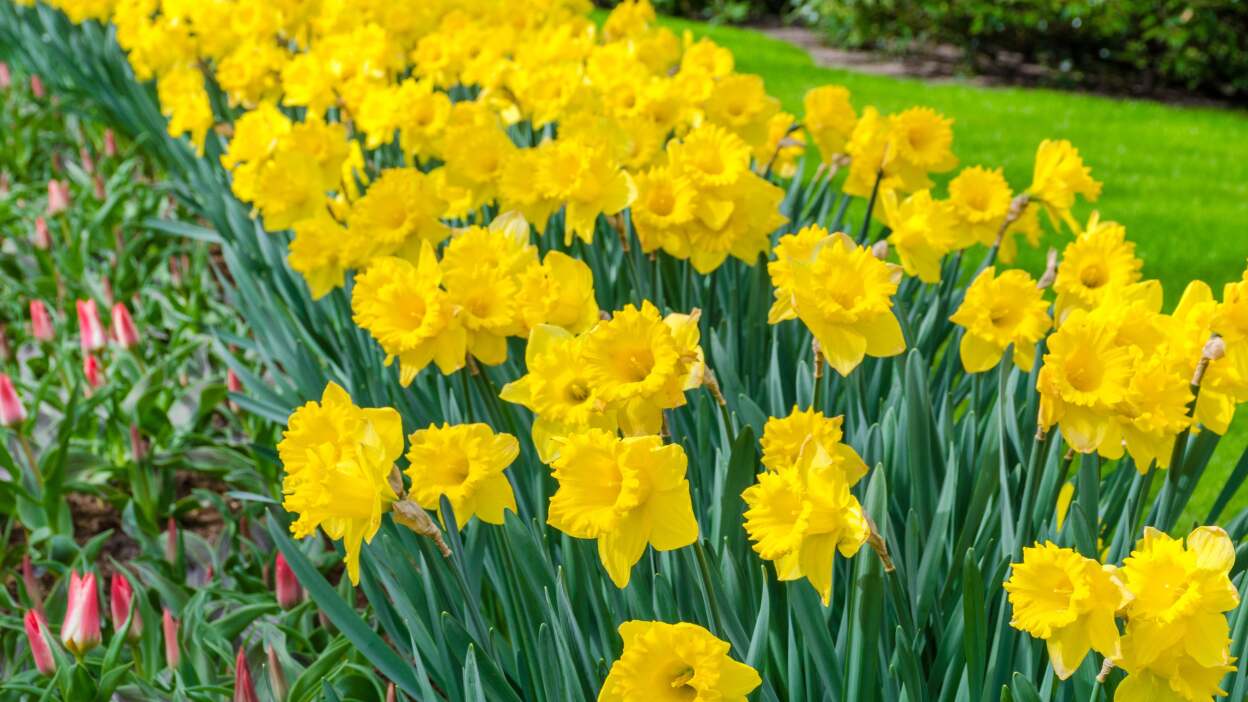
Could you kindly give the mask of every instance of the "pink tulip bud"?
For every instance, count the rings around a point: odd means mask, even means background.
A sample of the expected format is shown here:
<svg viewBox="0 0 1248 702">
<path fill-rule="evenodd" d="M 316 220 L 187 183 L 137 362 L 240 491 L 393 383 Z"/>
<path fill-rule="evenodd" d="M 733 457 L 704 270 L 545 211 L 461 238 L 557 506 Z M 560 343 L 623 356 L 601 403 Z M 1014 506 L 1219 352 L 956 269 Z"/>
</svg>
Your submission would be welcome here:
<svg viewBox="0 0 1248 702">
<path fill-rule="evenodd" d="M 43 615 L 36 610 L 28 610 L 24 617 L 24 626 L 36 667 L 40 674 L 47 676 L 55 673 L 56 665 L 49 640 L 50 635 L 47 623 Z"/>
<path fill-rule="evenodd" d="M 35 220 L 35 227 L 33 241 L 34 246 L 41 250 L 47 250 L 51 248 L 51 235 L 46 220 L 43 216 L 37 216 Z"/>
<path fill-rule="evenodd" d="M 68 182 L 54 179 L 48 181 L 47 189 L 48 193 L 47 196 L 46 215 L 52 216 L 69 209 L 70 205 L 70 196 Z"/>
<path fill-rule="evenodd" d="M 397 702 L 397 691 L 396 686 L 393 682 L 389 682 L 387 689 L 386 698 L 386 702 Z"/>
<path fill-rule="evenodd" d="M 39 581 L 35 576 L 32 562 L 28 553 L 23 556 L 21 567 L 22 579 L 26 592 L 27 596 L 31 601 L 34 608 L 39 614 L 43 615 L 44 613 L 42 588 Z"/>
<path fill-rule="evenodd" d="M 72 571 L 68 594 L 66 614 L 61 629 L 61 641 L 79 660 L 88 651 L 101 643 L 99 607 L 95 574 L 89 572 L 80 577 L 76 571 Z"/>
<path fill-rule="evenodd" d="M 235 663 L 236 667 L 233 702 L 259 702 L 247 662 L 244 649 L 240 647 L 237 653 Z"/>
<path fill-rule="evenodd" d="M 94 356 L 89 355 L 84 358 L 84 376 L 87 382 L 88 387 L 88 391 L 98 388 L 103 384 L 102 366 L 99 360 Z"/>
<path fill-rule="evenodd" d="M 79 299 L 76 303 L 80 337 L 80 343 L 82 350 L 86 354 L 104 347 L 106 343 L 106 336 L 99 317 L 95 300 L 83 300 Z"/>
<path fill-rule="evenodd" d="M 88 148 L 85 144 L 80 146 L 79 151 L 79 156 L 80 164 L 85 173 L 91 174 L 95 174 L 95 162 Z"/>
<path fill-rule="evenodd" d="M 112 330 L 114 338 L 117 344 L 124 348 L 130 349 L 139 343 L 139 334 L 132 317 L 129 311 L 123 302 L 117 302 L 112 308 Z"/>
<path fill-rule="evenodd" d="M 138 425 L 132 423 L 129 429 L 130 441 L 133 461 L 137 464 L 142 462 L 146 455 L 146 451 L 147 445 L 140 432 Z"/>
<path fill-rule="evenodd" d="M 105 130 L 104 137 L 104 153 L 106 157 L 114 157 L 117 153 L 117 146 L 115 134 L 111 128 Z"/>
<path fill-rule="evenodd" d="M 162 619 L 162 626 L 164 637 L 166 664 L 169 668 L 176 668 L 180 660 L 180 648 L 178 640 L 179 628 L 179 621 L 175 619 L 167 608 L 163 610 Z"/>
<path fill-rule="evenodd" d="M 30 79 L 30 86 L 33 96 L 38 99 L 42 99 L 45 95 L 45 91 L 43 83 L 39 75 L 32 75 Z"/>
<path fill-rule="evenodd" d="M 3 62 L 0 62 L 0 89 L 8 90 L 12 84 L 12 77 L 10 69 L 7 63 Z"/>
<path fill-rule="evenodd" d="M 29 303 L 31 326 L 31 331 L 32 337 L 39 341 L 44 342 L 51 341 L 54 337 L 54 330 L 50 315 L 45 304 L 41 300 L 33 299 Z"/>
<path fill-rule="evenodd" d="M 118 572 L 113 574 L 110 585 L 110 609 L 114 630 L 119 632 L 126 622 L 127 617 L 131 618 L 129 629 L 126 632 L 126 639 L 133 643 L 140 640 L 143 628 L 143 622 L 138 608 L 132 606 L 135 602 L 133 589 L 128 579 L 122 574 Z"/>
<path fill-rule="evenodd" d="M 227 388 L 230 392 L 237 393 L 241 393 L 243 389 L 243 386 L 241 381 L 237 374 L 231 369 L 227 369 Z"/>
<path fill-rule="evenodd" d="M 177 563 L 178 545 L 179 536 L 177 524 L 174 518 L 169 516 L 167 523 L 165 546 L 165 554 L 166 560 L 171 564 Z"/>
<path fill-rule="evenodd" d="M 10 377 L 6 374 L 0 372 L 0 426 L 13 427 L 18 425 L 25 421 L 27 415 Z"/>
<path fill-rule="evenodd" d="M 93 178 L 93 194 L 96 199 L 102 201 L 107 200 L 107 192 L 105 182 L 101 174 L 96 173 Z"/>
<path fill-rule="evenodd" d="M 273 645 L 267 645 L 266 649 L 267 669 L 270 687 L 274 698 L 278 700 L 285 700 L 287 696 L 289 688 L 284 671 Z"/>
<path fill-rule="evenodd" d="M 288 610 L 298 605 L 303 597 L 302 589 L 298 581 L 283 554 L 279 552 L 276 558 L 274 578 L 276 597 L 280 607 Z"/>
</svg>

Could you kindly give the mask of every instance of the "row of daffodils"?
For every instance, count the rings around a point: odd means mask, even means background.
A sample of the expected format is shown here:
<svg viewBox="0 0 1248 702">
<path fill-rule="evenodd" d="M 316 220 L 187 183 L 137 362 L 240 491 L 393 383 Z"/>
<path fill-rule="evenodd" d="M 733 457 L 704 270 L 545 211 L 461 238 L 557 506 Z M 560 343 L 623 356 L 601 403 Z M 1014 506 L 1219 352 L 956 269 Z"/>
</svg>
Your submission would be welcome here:
<svg viewBox="0 0 1248 702">
<path fill-rule="evenodd" d="M 598 309 L 588 253 L 632 241 L 709 274 L 731 258 L 766 267 L 774 293 L 770 324 L 800 320 L 829 366 L 847 377 L 865 360 L 902 354 L 908 343 L 892 299 L 907 277 L 939 284 L 945 262 L 978 245 L 989 252 L 952 313 L 963 370 L 978 374 L 1011 363 L 1028 372 L 1038 360 L 1039 432 L 1060 436 L 1075 452 L 1132 460 L 1140 472 L 1168 468 L 1176 445 L 1197 429 L 1225 433 L 1237 404 L 1248 401 L 1248 275 L 1218 295 L 1202 282 L 1190 284 L 1174 312 L 1163 312 L 1160 283 L 1145 279 L 1123 227 L 1095 216 L 1084 224 L 1071 215 L 1078 199 L 1095 200 L 1101 189 L 1071 143 L 1045 140 L 1036 153 L 1032 183 L 1015 193 L 999 169 L 971 166 L 954 175 L 951 120 L 923 107 L 892 114 L 852 106 L 847 90 L 831 85 L 807 93 L 802 117 L 786 114 L 756 76 L 737 73 L 730 51 L 659 27 L 648 1 L 626 0 L 596 27 L 583 0 L 376 2 L 57 0 L 71 18 L 110 20 L 138 78 L 155 80 L 170 131 L 203 148 L 207 139 L 229 139 L 220 164 L 231 172 L 233 190 L 273 232 L 294 230 L 288 259 L 318 298 L 346 284 L 355 320 L 399 366 L 404 386 L 433 364 L 443 374 L 506 362 L 511 338 L 527 339 L 524 375 L 501 389 L 501 399 L 532 410 L 532 442 L 557 484 L 546 513 L 548 525 L 574 539 L 595 539 L 604 573 L 621 589 L 645 553 L 690 547 L 699 535 L 682 445 L 667 442 L 666 411 L 686 404 L 686 391 L 716 383 L 702 351 L 698 310 L 666 314 L 648 300 L 610 313 Z M 1050 543 L 1023 549 L 1006 582 L 1016 627 L 1046 641 L 1055 673 L 1067 678 L 1092 649 L 1128 674 L 1117 700 L 1208 699 L 1231 662 L 1227 613 L 1239 600 L 1229 577 L 1235 547 L 1220 529 L 1204 526 L 1182 540 L 1148 530 L 1122 565 L 1103 564 Z M 322 531 L 343 543 L 350 580 L 358 582 L 360 554 L 388 514 L 420 531 L 438 531 L 422 513 L 450 503 L 461 526 L 472 517 L 494 525 L 517 506 L 508 469 L 519 453 L 519 439 L 481 424 L 434 425 L 406 436 L 396 410 L 360 408 L 334 384 L 294 413 L 279 449 L 296 537 Z M 796 408 L 789 417 L 768 419 L 762 438 L 762 471 L 744 493 L 746 534 L 780 580 L 806 579 L 829 604 L 835 557 L 853 558 L 865 544 L 886 552 L 854 489 L 869 468 L 842 435 L 842 419 Z M 761 683 L 755 670 L 729 657 L 728 645 L 696 625 L 631 621 L 620 626 L 624 652 L 603 681 L 599 700 L 742 699 Z M 817 226 L 785 230 L 783 180 L 840 181 L 844 194 L 870 200 L 888 246 Z M 1059 262 L 1039 281 L 1009 265 L 1022 241 L 1035 246 L 1046 228 L 1068 240 Z M 219 89 L 237 118 L 218 125 L 211 92 Z M 951 174 L 945 199 L 934 195 L 932 174 Z M 406 454 L 407 482 L 394 466 Z"/>
</svg>

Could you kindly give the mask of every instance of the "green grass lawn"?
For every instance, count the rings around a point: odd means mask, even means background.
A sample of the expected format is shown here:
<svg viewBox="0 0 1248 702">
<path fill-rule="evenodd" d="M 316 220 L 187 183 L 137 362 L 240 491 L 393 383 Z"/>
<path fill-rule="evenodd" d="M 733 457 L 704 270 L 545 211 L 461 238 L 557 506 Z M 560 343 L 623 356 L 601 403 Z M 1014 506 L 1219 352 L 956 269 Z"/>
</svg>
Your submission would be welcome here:
<svg viewBox="0 0 1248 702">
<path fill-rule="evenodd" d="M 1016 191 L 1029 184 L 1035 148 L 1046 137 L 1072 140 L 1105 188 L 1095 206 L 1104 217 L 1124 224 L 1144 263 L 1144 275 L 1163 280 L 1172 305 L 1190 279 L 1204 279 L 1220 294 L 1223 284 L 1239 278 L 1248 260 L 1248 112 L 1181 106 L 1046 90 L 980 87 L 958 82 L 920 82 L 818 67 L 804 50 L 750 30 L 665 19 L 674 30 L 690 29 L 695 36 L 706 35 L 735 53 L 738 71 L 763 75 L 769 92 L 781 100 L 786 110 L 800 116 L 802 98 L 807 89 L 827 83 L 848 86 L 858 107 L 874 105 L 886 113 L 915 105 L 928 105 L 954 119 L 955 150 L 963 165 L 1001 166 Z M 1202 520 L 1248 442 L 1248 409 L 1241 409 L 1216 458 L 1182 522 Z M 1223 520 L 1248 504 L 1248 490 L 1241 490 Z M 1033 250 L 1021 262 L 1032 269 L 1039 266 L 1043 252 Z M 1051 238 L 1045 244 L 1061 246 L 1067 241 Z"/>
</svg>

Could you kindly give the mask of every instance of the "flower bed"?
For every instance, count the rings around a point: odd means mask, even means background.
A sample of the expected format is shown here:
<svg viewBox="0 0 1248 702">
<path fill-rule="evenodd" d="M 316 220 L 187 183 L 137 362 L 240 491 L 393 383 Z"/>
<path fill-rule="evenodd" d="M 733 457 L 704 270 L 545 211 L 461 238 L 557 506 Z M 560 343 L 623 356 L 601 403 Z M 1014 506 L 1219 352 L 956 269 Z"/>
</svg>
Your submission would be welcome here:
<svg viewBox="0 0 1248 702">
<path fill-rule="evenodd" d="M 928 176 L 956 169 L 951 121 L 921 106 L 886 116 L 833 85 L 811 91 L 801 118 L 783 113 L 757 77 L 735 72 L 729 51 L 657 28 L 648 3 L 624 2 L 597 28 L 580 2 L 480 2 L 472 3 L 273 5 L 58 2 L 79 27 L 48 8 L 5 9 L 0 26 L 31 65 L 73 65 L 60 79 L 94 96 L 121 128 L 145 137 L 209 227 L 166 227 L 219 245 L 248 335 L 223 337 L 257 358 L 240 405 L 287 428 L 277 447 L 285 509 L 270 511 L 267 531 L 321 612 L 382 678 L 413 699 L 996 699 L 1202 699 L 1246 685 L 1236 548 L 1248 526 L 1244 513 L 1220 518 L 1248 471 L 1244 458 L 1204 528 L 1178 521 L 1238 403 L 1248 399 L 1248 277 L 1220 294 L 1194 281 L 1175 310 L 1162 312 L 1159 282 L 1144 280 L 1124 228 L 1098 216 L 1078 222 L 1070 210 L 1102 189 L 1072 143 L 1039 143 L 1031 183 L 1010 185 L 994 168 L 965 167 L 941 197 Z M 1040 280 L 1008 267 L 1019 247 L 1049 241 L 1061 249 Z M 321 532 L 340 545 L 344 578 L 305 554 Z M 865 221 L 845 221 L 851 199 L 867 199 Z"/>
</svg>

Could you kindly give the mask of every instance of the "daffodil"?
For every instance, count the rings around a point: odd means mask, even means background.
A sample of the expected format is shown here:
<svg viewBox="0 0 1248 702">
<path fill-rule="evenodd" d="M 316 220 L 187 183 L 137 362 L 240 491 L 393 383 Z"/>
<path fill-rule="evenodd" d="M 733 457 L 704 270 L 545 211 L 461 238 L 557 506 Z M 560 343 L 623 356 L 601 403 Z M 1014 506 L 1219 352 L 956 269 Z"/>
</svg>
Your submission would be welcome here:
<svg viewBox="0 0 1248 702">
<path fill-rule="evenodd" d="M 592 271 L 584 262 L 557 251 L 550 251 L 545 256 L 540 266 L 530 266 L 524 270 L 521 280 L 520 312 L 527 327 L 531 328 L 539 324 L 550 324 L 564 328 L 573 333 L 581 333 L 595 324 L 599 319 L 599 308 L 595 300 Z"/>
<path fill-rule="evenodd" d="M 992 246 L 1008 213 L 1013 195 L 1001 169 L 989 169 L 981 166 L 965 167 L 949 184 L 949 201 L 959 221 L 963 239 L 960 243 L 965 246 L 975 243 Z M 1002 259 L 1005 260 L 1004 252 L 1005 244 L 1003 239 L 1002 246 Z"/>
<path fill-rule="evenodd" d="M 848 89 L 833 84 L 810 89 L 803 98 L 804 111 L 803 124 L 809 133 L 822 158 L 824 163 L 831 163 L 836 156 L 842 154 L 857 122 L 857 115 L 852 105 Z"/>
<path fill-rule="evenodd" d="M 409 435 L 410 447 L 407 454 L 409 465 L 405 472 L 412 480 L 411 498 L 422 507 L 440 513 L 440 499 L 445 496 L 454 511 L 456 521 L 461 529 L 473 515 L 489 524 L 503 524 L 505 509 L 516 513 L 516 502 L 511 485 L 503 470 L 518 457 L 519 445 L 515 437 L 505 433 L 495 434 L 487 424 L 433 425 Z"/>
<path fill-rule="evenodd" d="M 1074 232 L 1079 232 L 1079 227 L 1070 214 L 1077 195 L 1082 195 L 1087 201 L 1095 201 L 1099 196 L 1102 184 L 1092 178 L 1090 168 L 1085 165 L 1078 151 L 1068 140 L 1043 140 L 1037 149 L 1032 182 L 1027 191 L 1028 196 L 1045 208 L 1055 226 L 1060 222 L 1066 222 Z"/>
<path fill-rule="evenodd" d="M 684 622 L 673 624 L 663 622 L 629 621 L 620 625 L 619 632 L 623 642 L 623 653 L 612 665 L 598 697 L 598 702 L 632 702 L 640 699 L 655 702 L 746 702 L 747 696 L 761 684 L 761 679 L 754 669 L 729 657 L 730 645 L 700 626 Z"/>
<path fill-rule="evenodd" d="M 691 545 L 698 538 L 698 526 L 693 513 L 684 450 L 678 445 L 664 445 L 658 436 L 642 436 L 621 439 L 606 431 L 591 429 L 568 437 L 553 464 L 553 476 L 559 486 L 549 502 L 548 524 L 574 538 L 597 539 L 600 559 L 611 580 L 619 589 L 627 586 L 632 568 L 641 558 L 648 544 L 661 552 Z"/>
<path fill-rule="evenodd" d="M 843 443 L 843 417 L 829 417 L 811 408 L 800 410 L 795 406 L 790 414 L 783 418 L 770 417 L 765 424 L 761 440 L 762 452 L 761 462 L 769 470 L 780 472 L 791 469 L 798 465 L 803 451 L 808 445 L 820 447 L 827 455 L 827 467 L 840 473 L 847 484 L 852 488 L 867 472 L 868 468 L 857 452 L 847 444 Z"/>
<path fill-rule="evenodd" d="M 893 314 L 891 297 L 896 292 L 901 270 L 875 258 L 868 249 L 856 246 L 844 233 L 829 234 L 816 224 L 796 234 L 782 237 L 776 250 L 777 259 L 767 266 L 775 287 L 775 300 L 768 315 L 771 324 L 795 318 L 801 319 L 817 340 L 830 365 L 842 375 L 847 375 L 860 364 L 865 356 L 886 357 L 900 354 L 906 346 L 897 317 Z"/>
<path fill-rule="evenodd" d="M 583 360 L 584 336 L 576 337 L 563 328 L 547 325 L 537 325 L 531 330 L 525 356 L 527 374 L 501 388 L 500 397 L 506 401 L 525 405 L 537 415 L 532 426 L 532 438 L 541 460 L 549 464 L 557 455 L 564 437 L 593 428 L 614 432 L 617 426 L 616 414 L 603 398 L 600 389 L 589 380 Z"/>
<path fill-rule="evenodd" d="M 959 350 L 963 366 L 968 373 L 982 373 L 997 365 L 1007 349 L 1013 347 L 1013 363 L 1028 373 L 1033 366 L 1036 342 L 1042 339 L 1052 324 L 1042 292 L 1026 272 L 1019 270 L 1007 270 L 996 276 L 995 268 L 990 266 L 978 275 L 967 289 L 962 303 L 950 320 L 964 328 Z"/>
<path fill-rule="evenodd" d="M 927 283 L 940 282 L 942 258 L 956 246 L 956 221 L 953 210 L 947 202 L 935 200 L 927 190 L 921 190 L 903 199 L 899 198 L 896 191 L 889 189 L 879 193 L 882 220 L 891 230 L 887 240 L 897 251 L 905 272 Z"/>
<path fill-rule="evenodd" d="M 468 333 L 453 318 L 453 309 L 446 293 L 439 286 L 442 274 L 431 245 L 424 241 L 418 263 L 395 257 L 378 258 L 357 278 L 352 295 L 353 320 L 376 339 L 387 355 L 387 364 L 397 358 L 400 363 L 400 383 L 406 387 L 425 366 L 434 361 L 443 373 L 448 374 L 464 366 Z"/>
<path fill-rule="evenodd" d="M 445 205 L 439 198 L 434 185 L 425 174 L 410 168 L 385 170 L 369 187 L 364 196 L 355 202 L 350 211 L 348 227 L 351 231 L 352 244 L 351 259 L 356 266 L 362 266 L 375 256 L 393 255 L 405 250 L 418 251 L 421 241 L 438 244 L 451 233 L 440 221 Z"/>
<path fill-rule="evenodd" d="M 619 423 L 627 434 L 656 434 L 662 425 L 662 410 L 685 405 L 685 391 L 701 384 L 704 365 L 697 323 L 699 314 L 669 314 L 665 319 L 651 302 L 645 300 L 640 308 L 628 305 L 609 320 L 601 322 L 588 332 L 582 351 L 586 377 L 604 400 L 619 409 Z"/>
<path fill-rule="evenodd" d="M 1040 397 L 1039 422 L 1045 430 L 1059 424 L 1063 438 L 1077 451 L 1087 454 L 1102 448 L 1121 454 L 1121 432 L 1115 413 L 1116 406 L 1126 398 L 1135 363 L 1135 355 L 1130 348 L 1116 343 L 1117 326 L 1112 315 L 1075 310 L 1050 338 L 1037 381 Z"/>
<path fill-rule="evenodd" d="M 1054 282 L 1054 288 L 1057 294 L 1056 311 L 1060 319 L 1074 309 L 1090 310 L 1106 302 L 1117 303 L 1128 288 L 1140 281 L 1142 262 L 1135 255 L 1134 243 L 1126 241 L 1125 228 L 1116 223 L 1100 221 L 1095 213 L 1090 220 L 1087 229 L 1064 249 Z"/>
<path fill-rule="evenodd" d="M 747 506 L 744 525 L 756 552 L 765 560 L 773 561 L 779 580 L 807 579 L 819 594 L 825 605 L 830 603 L 834 555 L 839 551 L 846 558 L 854 556 L 869 537 L 870 527 L 862 507 L 850 491 L 846 478 L 857 470 L 847 466 L 843 455 L 830 454 L 819 443 L 809 442 L 793 468 L 778 471 L 768 470 L 758 474 L 758 483 L 746 489 L 741 495 Z"/>
<path fill-rule="evenodd" d="M 1219 688 L 1219 681 L 1231 669 L 1229 626 L 1225 613 L 1239 605 L 1238 591 L 1230 580 L 1230 571 L 1235 561 L 1235 548 L 1226 532 L 1216 527 L 1199 527 L 1188 535 L 1185 542 L 1147 526 L 1143 537 L 1121 568 L 1121 578 L 1134 597 L 1123 611 L 1129 622 L 1122 640 L 1122 653 L 1114 662 L 1129 673 L 1119 689 L 1119 695 L 1132 702 L 1148 700 L 1174 700 L 1192 702 L 1224 694 Z"/>
<path fill-rule="evenodd" d="M 292 414 L 277 450 L 286 473 L 283 480 L 284 508 L 298 516 L 290 528 L 297 538 L 311 536 L 319 526 L 330 538 L 342 540 L 348 575 L 353 583 L 359 583 L 359 560 L 362 544 L 371 541 L 379 528 L 382 516 L 398 498 L 389 480 L 395 461 L 403 454 L 403 435 L 400 415 L 391 408 L 368 409 L 355 406 L 344 389 L 332 382 L 327 385 L 320 402 L 307 402 Z"/>
<path fill-rule="evenodd" d="M 1091 649 L 1111 658 L 1121 654 L 1119 632 L 1115 618 L 1117 611 L 1129 601 L 1130 596 L 1113 569 L 1081 555 L 1072 549 L 1059 547 L 1050 542 L 1023 549 L 1023 562 L 1013 564 L 1011 577 L 1003 585 L 1013 609 L 1012 626 L 1046 642 L 1050 661 L 1056 674 L 1063 680 L 1072 676 Z"/>
</svg>

